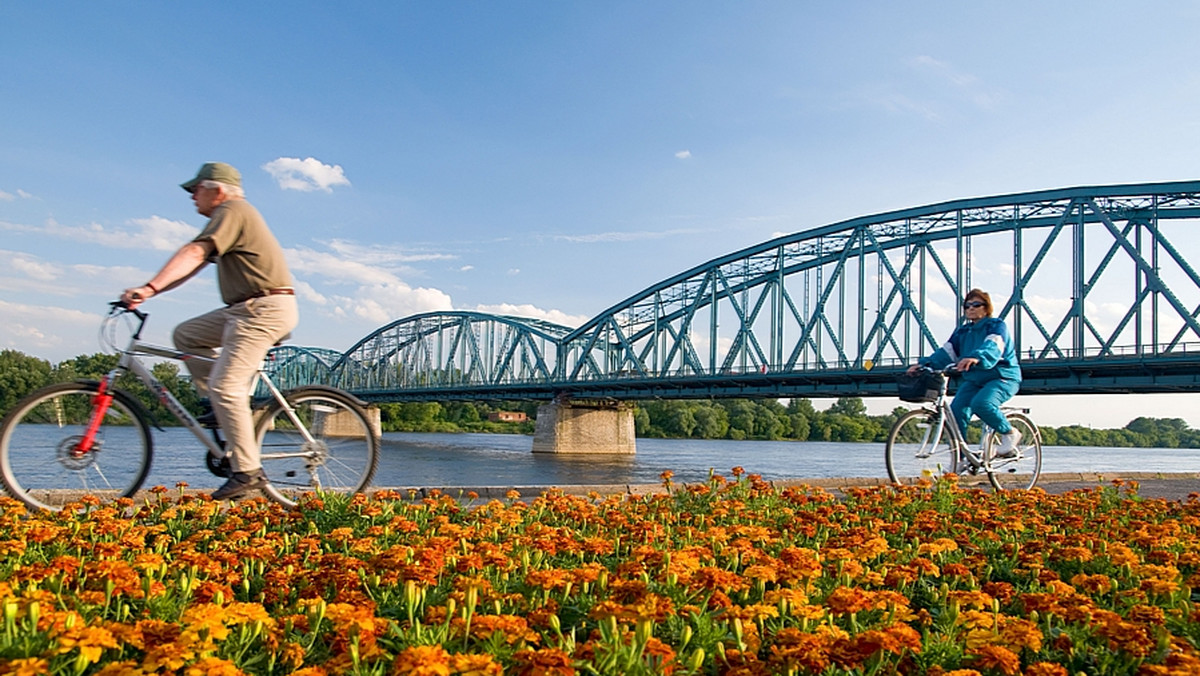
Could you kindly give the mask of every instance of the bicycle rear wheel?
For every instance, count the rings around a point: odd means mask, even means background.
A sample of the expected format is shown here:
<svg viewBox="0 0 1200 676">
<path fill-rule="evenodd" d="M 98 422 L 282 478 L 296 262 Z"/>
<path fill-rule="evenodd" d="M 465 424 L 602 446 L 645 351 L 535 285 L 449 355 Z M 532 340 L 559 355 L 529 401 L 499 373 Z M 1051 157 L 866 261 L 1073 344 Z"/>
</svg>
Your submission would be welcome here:
<svg viewBox="0 0 1200 676">
<path fill-rule="evenodd" d="M 908 483 L 915 479 L 932 478 L 957 471 L 958 453 L 952 452 L 953 436 L 944 426 L 953 422 L 942 422 L 940 414 L 930 410 L 918 409 L 907 413 L 899 419 L 890 432 L 885 446 L 885 458 L 889 478 L 896 483 Z"/>
<path fill-rule="evenodd" d="M 1042 460 L 1042 454 L 1039 430 L 1031 419 L 1021 413 L 1010 413 L 1005 415 L 1013 428 L 1022 434 L 1014 456 L 1010 458 L 997 458 L 995 454 L 1000 444 L 1000 435 L 994 432 L 989 437 L 985 450 L 985 465 L 990 483 L 998 490 L 1030 489 L 1036 484 L 1040 475 Z"/>
<path fill-rule="evenodd" d="M 258 419 L 256 430 L 261 450 L 262 466 L 270 483 L 263 491 L 272 499 L 287 506 L 293 506 L 300 495 L 308 491 L 344 493 L 360 492 L 368 486 L 374 475 L 378 459 L 378 435 L 361 405 L 344 392 L 323 388 L 308 388 L 287 393 L 286 398 L 296 418 L 277 402 L 273 402 Z"/>
<path fill-rule="evenodd" d="M 33 509 L 58 510 L 88 494 L 106 501 L 134 495 L 148 476 L 152 454 L 152 439 L 149 426 L 137 401 L 122 391 L 110 390 L 113 399 L 97 430 L 90 450 L 80 453 L 79 444 L 84 438 L 95 407 L 94 400 L 99 393 L 99 383 L 74 382 L 52 385 L 38 390 L 16 404 L 0 426 L 0 478 L 7 493 Z"/>
</svg>

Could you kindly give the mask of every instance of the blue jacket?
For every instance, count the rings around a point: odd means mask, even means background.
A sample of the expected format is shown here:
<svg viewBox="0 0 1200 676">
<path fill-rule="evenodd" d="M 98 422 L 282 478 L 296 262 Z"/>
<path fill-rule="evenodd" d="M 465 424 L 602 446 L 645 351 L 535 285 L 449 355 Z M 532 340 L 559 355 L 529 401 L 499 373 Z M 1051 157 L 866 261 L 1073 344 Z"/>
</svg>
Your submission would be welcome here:
<svg viewBox="0 0 1200 676">
<path fill-rule="evenodd" d="M 997 318 L 985 318 L 975 322 L 967 322 L 959 326 L 945 344 L 922 362 L 926 367 L 943 368 L 966 357 L 980 360 L 961 376 L 965 380 L 979 385 L 997 378 L 1021 382 L 1021 373 L 1015 347 L 1007 326 L 1003 321 Z"/>
</svg>

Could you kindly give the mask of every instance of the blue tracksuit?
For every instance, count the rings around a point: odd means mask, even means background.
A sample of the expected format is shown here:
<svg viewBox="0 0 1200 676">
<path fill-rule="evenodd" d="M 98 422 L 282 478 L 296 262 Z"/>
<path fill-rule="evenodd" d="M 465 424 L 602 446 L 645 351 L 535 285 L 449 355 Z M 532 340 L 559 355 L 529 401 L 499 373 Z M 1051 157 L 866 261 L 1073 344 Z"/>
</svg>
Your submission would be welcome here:
<svg viewBox="0 0 1200 676">
<path fill-rule="evenodd" d="M 926 366 L 942 368 L 968 357 L 980 360 L 962 375 L 962 379 L 951 405 L 952 410 L 964 435 L 969 421 L 973 413 L 991 428 L 1002 434 L 1010 432 L 1011 427 L 1000 410 L 1000 406 L 1019 391 L 1021 373 L 1013 340 L 1005 323 L 997 318 L 984 318 L 976 322 L 967 322 L 959 326 L 945 344 L 922 362 Z"/>
</svg>

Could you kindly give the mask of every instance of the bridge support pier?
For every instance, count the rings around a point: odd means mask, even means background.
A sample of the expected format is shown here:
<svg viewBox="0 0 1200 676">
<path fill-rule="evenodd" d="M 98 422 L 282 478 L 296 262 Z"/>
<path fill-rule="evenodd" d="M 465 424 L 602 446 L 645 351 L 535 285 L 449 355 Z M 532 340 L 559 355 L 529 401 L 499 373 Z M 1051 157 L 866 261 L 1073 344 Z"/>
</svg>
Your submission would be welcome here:
<svg viewBox="0 0 1200 676">
<path fill-rule="evenodd" d="M 630 455 L 636 453 L 633 413 L 632 407 L 626 404 L 584 404 L 556 400 L 554 403 L 543 405 L 538 408 L 532 449 L 533 453 L 588 454 L 619 454 Z"/>
</svg>

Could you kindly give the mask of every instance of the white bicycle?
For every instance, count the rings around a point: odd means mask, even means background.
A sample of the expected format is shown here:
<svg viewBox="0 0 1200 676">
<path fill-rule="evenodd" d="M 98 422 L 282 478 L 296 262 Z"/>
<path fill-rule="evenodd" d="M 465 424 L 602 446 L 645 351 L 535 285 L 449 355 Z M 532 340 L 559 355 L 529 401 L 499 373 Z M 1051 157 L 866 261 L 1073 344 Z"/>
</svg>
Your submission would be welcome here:
<svg viewBox="0 0 1200 676">
<path fill-rule="evenodd" d="M 902 400 L 927 404 L 921 408 L 906 413 L 895 423 L 888 436 L 885 449 L 885 458 L 889 477 L 895 484 L 922 477 L 933 478 L 947 473 L 968 474 L 986 473 L 991 485 L 998 490 L 1033 488 L 1041 473 L 1042 455 L 1040 432 L 1028 415 L 1028 409 L 1001 407 L 1006 419 L 1021 436 L 1019 443 L 1011 454 L 999 455 L 1000 435 L 985 425 L 977 448 L 971 446 L 961 433 L 950 407 L 947 375 L 958 372 L 952 367 L 938 371 L 922 367 L 914 392 L 902 393 Z"/>
<path fill-rule="evenodd" d="M 138 377 L 178 422 L 191 431 L 205 448 L 205 464 L 214 475 L 227 478 L 231 472 L 219 431 L 203 428 L 140 359 L 145 356 L 175 359 L 206 359 L 139 340 L 148 315 L 115 302 L 101 327 L 102 341 L 112 348 L 119 318 L 134 317 L 129 345 L 121 350 L 118 365 L 100 380 L 62 383 L 41 388 L 16 404 L 0 425 L 0 478 L 7 493 L 34 509 L 58 510 L 88 494 L 107 501 L 135 495 L 147 477 L 153 456 L 152 417 L 134 396 L 113 386 L 117 378 L 128 371 Z M 350 493 L 364 490 L 372 480 L 378 460 L 379 434 L 368 418 L 365 404 L 341 389 L 314 385 L 282 393 L 260 366 L 256 379 L 270 394 L 254 411 L 256 437 L 260 446 L 263 469 L 270 483 L 262 489 L 269 498 L 289 507 L 306 491 Z"/>
</svg>

